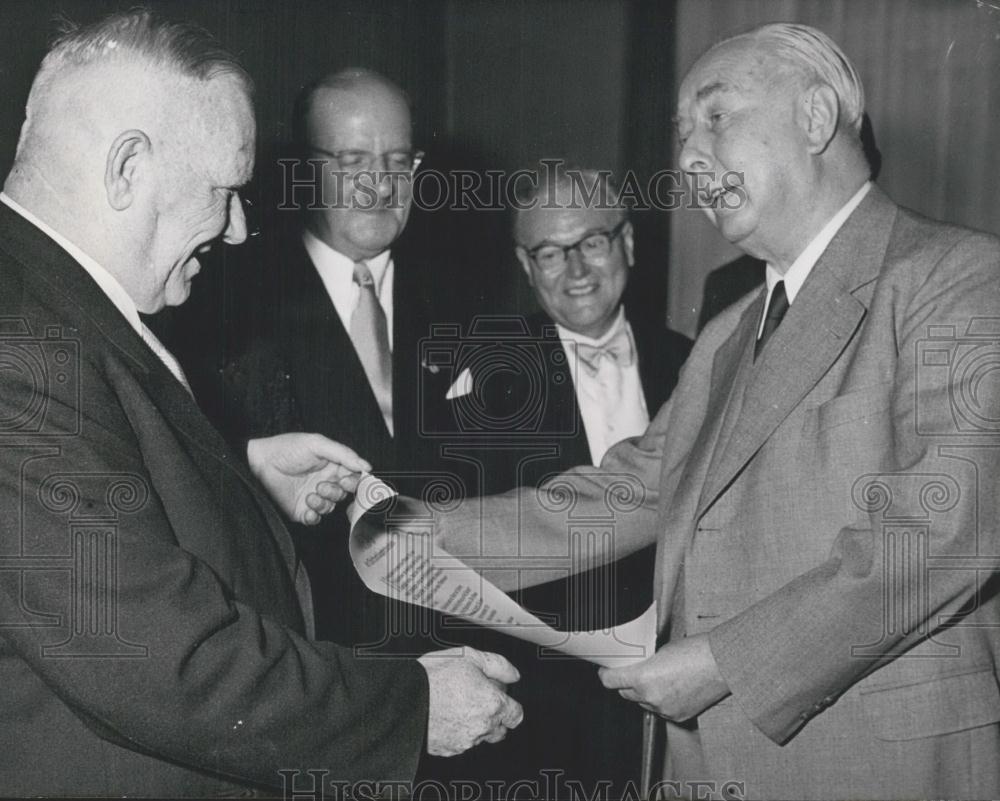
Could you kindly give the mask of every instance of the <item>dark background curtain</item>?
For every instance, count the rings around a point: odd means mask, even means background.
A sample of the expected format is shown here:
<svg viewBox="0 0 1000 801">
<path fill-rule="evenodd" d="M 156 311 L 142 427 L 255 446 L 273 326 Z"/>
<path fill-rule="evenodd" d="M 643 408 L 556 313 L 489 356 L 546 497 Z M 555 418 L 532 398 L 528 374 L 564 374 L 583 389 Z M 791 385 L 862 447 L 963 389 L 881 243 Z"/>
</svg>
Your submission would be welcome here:
<svg viewBox="0 0 1000 801">
<path fill-rule="evenodd" d="M 659 169 L 674 166 L 672 118 L 677 78 L 714 39 L 765 20 L 800 20 L 819 26 L 839 41 L 858 66 L 868 90 L 868 104 L 883 162 L 881 183 L 896 199 L 927 214 L 1000 232 L 995 186 L 1000 175 L 1000 81 L 1000 5 L 965 0 L 482 0 L 153 0 L 146 5 L 204 24 L 240 55 L 257 83 L 260 181 L 249 192 L 261 202 L 274 205 L 274 164 L 288 135 L 293 97 L 313 77 L 349 64 L 373 67 L 402 84 L 415 103 L 416 145 L 428 151 L 428 168 L 511 171 L 540 157 L 565 156 L 583 165 L 632 170 L 640 186 Z M 686 333 L 694 333 L 706 273 L 735 256 L 694 210 L 636 212 L 639 263 L 630 293 L 638 308 Z M 59 13 L 83 23 L 133 3 L 107 0 L 4 0 L 0 5 L 0 167 L 5 173 L 13 156 L 28 89 Z M 457 268 L 475 275 L 483 296 L 495 311 L 531 311 L 534 302 L 511 252 L 506 214 L 454 210 L 413 215 L 412 232 L 453 242 Z"/>
</svg>

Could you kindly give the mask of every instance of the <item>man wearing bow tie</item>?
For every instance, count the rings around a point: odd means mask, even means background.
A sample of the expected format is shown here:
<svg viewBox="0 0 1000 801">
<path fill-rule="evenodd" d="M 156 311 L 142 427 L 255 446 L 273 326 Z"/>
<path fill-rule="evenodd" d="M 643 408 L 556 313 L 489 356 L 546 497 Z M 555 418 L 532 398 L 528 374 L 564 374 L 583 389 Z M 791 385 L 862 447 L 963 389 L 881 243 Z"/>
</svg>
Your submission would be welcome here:
<svg viewBox="0 0 1000 801">
<path fill-rule="evenodd" d="M 540 483 L 545 477 L 581 464 L 598 465 L 612 444 L 642 433 L 672 390 L 691 345 L 688 339 L 625 309 L 622 299 L 634 261 L 634 229 L 618 199 L 619 190 L 606 171 L 561 167 L 555 170 L 540 169 L 528 192 L 519 197 L 513 228 L 516 255 L 542 310 L 523 321 L 520 333 L 496 336 L 498 346 L 484 344 L 483 355 L 467 359 L 473 368 L 451 391 L 454 405 L 466 404 L 485 430 L 476 433 L 489 439 L 476 453 L 486 494 Z M 462 775 L 511 780 L 538 780 L 543 769 L 564 771 L 561 781 L 579 780 L 588 796 L 602 779 L 619 787 L 639 774 L 641 710 L 604 691 L 591 664 L 539 657 L 536 647 L 507 637 L 486 635 L 477 644 L 506 654 L 522 671 L 517 695 L 532 713 L 504 744 L 458 758 Z M 590 630 L 634 619 L 652 603 L 652 549 L 648 549 L 604 568 L 527 590 L 519 600 L 538 614 L 554 616 L 555 626 L 568 630 Z M 520 344 L 520 355 L 535 354 L 530 368 L 516 358 L 502 365 Z M 489 319 L 480 322 L 499 327 L 510 320 Z"/>
<path fill-rule="evenodd" d="M 584 462 L 599 464 L 608 448 L 624 438 L 642 433 L 676 381 L 676 374 L 691 345 L 686 338 L 659 327 L 632 325 L 621 302 L 634 258 L 633 230 L 626 211 L 614 201 L 618 190 L 604 173 L 569 168 L 558 172 L 552 186 L 537 186 L 536 191 L 523 199 L 515 221 L 516 255 L 544 312 L 533 322 L 545 325 L 554 323 L 571 368 L 581 431 L 585 434 L 589 456 L 562 461 L 568 466 Z M 585 189 L 603 186 L 589 203 Z M 602 197 L 613 202 L 601 204 Z M 647 353 L 653 347 L 660 352 Z"/>
</svg>

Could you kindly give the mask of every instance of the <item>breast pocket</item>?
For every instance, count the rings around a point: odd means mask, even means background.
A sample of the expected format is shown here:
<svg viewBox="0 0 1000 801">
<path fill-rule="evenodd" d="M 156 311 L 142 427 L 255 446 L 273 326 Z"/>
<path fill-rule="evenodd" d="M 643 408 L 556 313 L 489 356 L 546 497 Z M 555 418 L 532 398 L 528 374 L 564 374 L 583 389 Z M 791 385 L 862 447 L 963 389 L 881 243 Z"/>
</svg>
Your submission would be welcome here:
<svg viewBox="0 0 1000 801">
<path fill-rule="evenodd" d="M 837 520 L 837 527 L 847 525 L 862 512 L 852 501 L 852 486 L 861 475 L 880 472 L 891 460 L 892 438 L 891 382 L 867 386 L 831 399 L 806 412 L 798 454 L 799 462 L 805 469 L 800 471 L 800 484 L 812 499 L 811 506 L 817 514 L 822 513 L 829 522 Z"/>
</svg>

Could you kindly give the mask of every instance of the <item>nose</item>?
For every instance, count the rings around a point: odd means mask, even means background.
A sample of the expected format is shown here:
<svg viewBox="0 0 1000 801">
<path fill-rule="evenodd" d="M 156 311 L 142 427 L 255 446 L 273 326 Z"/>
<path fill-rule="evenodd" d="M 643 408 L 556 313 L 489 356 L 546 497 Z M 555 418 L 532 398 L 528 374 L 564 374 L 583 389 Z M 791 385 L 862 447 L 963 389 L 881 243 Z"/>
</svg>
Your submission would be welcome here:
<svg viewBox="0 0 1000 801">
<path fill-rule="evenodd" d="M 682 147 L 679 158 L 681 169 L 686 173 L 705 173 L 711 169 L 711 158 L 703 140 L 695 130 L 688 137 Z"/>
<path fill-rule="evenodd" d="M 399 176 L 390 174 L 388 166 L 383 159 L 384 168 L 379 170 L 376 174 L 377 181 L 376 188 L 380 198 L 387 199 L 391 197 L 394 191 L 394 183 L 399 180 Z"/>
<path fill-rule="evenodd" d="M 246 240 L 247 236 L 247 225 L 246 218 L 241 200 L 237 192 L 233 192 L 230 197 L 227 222 L 227 226 L 223 233 L 223 240 L 228 244 L 235 245 L 240 244 Z"/>
<path fill-rule="evenodd" d="M 573 248 L 567 255 L 567 263 L 566 274 L 573 279 L 579 279 L 588 275 L 591 269 L 590 266 L 581 256 L 578 248 Z"/>
</svg>

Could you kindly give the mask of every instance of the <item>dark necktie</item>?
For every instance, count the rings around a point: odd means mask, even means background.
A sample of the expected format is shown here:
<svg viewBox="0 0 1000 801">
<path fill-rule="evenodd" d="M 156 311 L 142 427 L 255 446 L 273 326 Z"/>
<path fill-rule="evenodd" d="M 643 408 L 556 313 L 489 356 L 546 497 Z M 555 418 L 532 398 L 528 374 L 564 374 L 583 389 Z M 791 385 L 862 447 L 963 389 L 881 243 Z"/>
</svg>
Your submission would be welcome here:
<svg viewBox="0 0 1000 801">
<path fill-rule="evenodd" d="M 779 280 L 775 285 L 772 291 L 764 321 L 762 332 L 755 345 L 754 359 L 756 360 L 770 337 L 779 326 L 789 307 L 789 302 L 786 294 L 784 282 Z"/>
<path fill-rule="evenodd" d="M 390 434 L 393 433 L 392 396 L 392 370 L 386 317 L 378 298 L 373 278 L 369 268 L 364 262 L 356 262 L 354 270 L 354 280 L 359 288 L 359 297 L 350 322 L 350 337 L 364 369 Z"/>
</svg>

